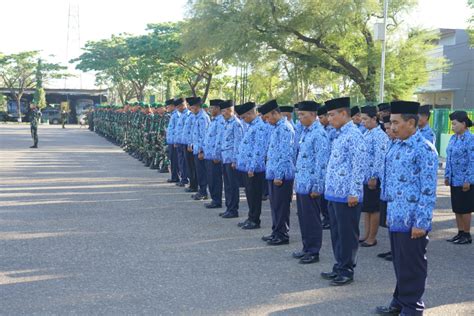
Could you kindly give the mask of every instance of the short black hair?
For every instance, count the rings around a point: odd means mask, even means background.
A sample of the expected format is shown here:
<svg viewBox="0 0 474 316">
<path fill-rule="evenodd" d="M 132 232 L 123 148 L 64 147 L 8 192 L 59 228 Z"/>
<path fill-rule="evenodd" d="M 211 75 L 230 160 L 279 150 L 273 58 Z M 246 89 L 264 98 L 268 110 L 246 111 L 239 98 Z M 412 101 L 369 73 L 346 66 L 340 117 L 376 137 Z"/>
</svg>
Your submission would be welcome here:
<svg viewBox="0 0 474 316">
<path fill-rule="evenodd" d="M 427 116 L 428 120 L 430 118 L 431 114 L 430 112 L 426 113 L 421 113 L 418 115 L 422 115 Z"/>
<path fill-rule="evenodd" d="M 415 127 L 419 126 L 418 125 L 419 118 L 418 114 L 401 114 L 401 116 L 404 121 L 409 121 L 407 120 L 413 119 L 415 122 Z"/>
</svg>

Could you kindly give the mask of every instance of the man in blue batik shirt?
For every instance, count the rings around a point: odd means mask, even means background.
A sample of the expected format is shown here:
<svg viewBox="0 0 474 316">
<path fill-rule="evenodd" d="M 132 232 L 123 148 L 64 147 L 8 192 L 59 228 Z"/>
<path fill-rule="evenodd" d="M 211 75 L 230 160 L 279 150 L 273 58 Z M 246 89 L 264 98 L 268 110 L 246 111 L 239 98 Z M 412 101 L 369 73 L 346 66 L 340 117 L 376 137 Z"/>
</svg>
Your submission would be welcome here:
<svg viewBox="0 0 474 316">
<path fill-rule="evenodd" d="M 190 113 L 189 109 L 187 108 L 187 104 L 184 98 L 177 98 L 174 100 L 174 104 L 179 113 L 177 121 L 176 126 L 173 131 L 173 139 L 174 147 L 177 152 L 178 162 L 178 166 L 179 172 L 181 176 L 180 182 L 175 184 L 180 187 L 184 187 L 188 182 L 188 173 L 186 167 L 186 158 L 187 146 L 183 144 L 182 139 L 182 132 L 184 128 L 185 122 Z"/>
<path fill-rule="evenodd" d="M 386 307 L 377 307 L 377 314 L 423 315 L 424 307 L 422 298 L 425 288 L 427 273 L 426 249 L 428 242 L 428 233 L 432 227 L 432 215 L 436 200 L 436 193 L 438 158 L 437 153 L 432 143 L 426 140 L 417 129 L 419 102 L 397 101 L 391 103 L 391 129 L 398 141 L 393 144 L 386 157 L 385 182 L 385 193 L 388 201 L 387 222 L 389 229 L 392 254 L 396 280 L 396 286 L 391 303 Z"/>
<path fill-rule="evenodd" d="M 317 111 L 320 105 L 313 101 L 303 101 L 298 104 L 299 118 L 304 128 L 301 135 L 298 156 L 296 164 L 295 189 L 297 200 L 298 217 L 302 239 L 303 247 L 301 251 L 297 251 L 292 254 L 294 258 L 299 259 L 299 263 L 304 264 L 314 263 L 319 261 L 319 252 L 321 247 L 322 241 L 321 200 L 324 188 L 326 169 L 330 153 L 330 144 L 327 134 L 322 126 L 317 119 Z"/>
<path fill-rule="evenodd" d="M 331 280 L 331 285 L 338 286 L 345 285 L 353 282 L 354 268 L 356 264 L 357 252 L 359 244 L 359 225 L 360 215 L 363 198 L 363 183 L 365 175 L 366 155 L 366 144 L 362 141 L 363 135 L 351 120 L 350 113 L 350 98 L 341 98 L 331 100 L 325 103 L 328 113 L 329 122 L 337 131 L 337 137 L 333 140 L 330 159 L 327 168 L 325 187 L 325 197 L 328 201 L 328 206 L 331 229 L 331 238 L 333 251 L 336 262 L 331 272 L 321 274 L 323 278 Z"/>
<path fill-rule="evenodd" d="M 171 170 L 171 178 L 166 181 L 169 183 L 180 183 L 180 178 L 178 164 L 178 159 L 177 148 L 174 147 L 175 142 L 174 140 L 174 136 L 176 125 L 180 115 L 180 113 L 175 107 L 173 98 L 165 101 L 166 108 L 167 112 L 171 114 L 166 133 L 166 138 L 168 153 L 168 159 L 170 160 Z"/>
<path fill-rule="evenodd" d="M 234 104 L 233 100 L 228 100 L 220 103 L 221 112 L 224 119 L 224 128 L 221 134 L 221 140 L 220 155 L 223 166 L 224 186 L 224 190 L 226 210 L 219 214 L 222 218 L 234 218 L 238 217 L 239 201 L 240 197 L 239 190 L 239 179 L 240 175 L 236 168 L 237 151 L 243 136 L 243 127 L 241 121 L 234 115 Z"/>
<path fill-rule="evenodd" d="M 212 118 L 208 129 L 206 133 L 204 144 L 204 158 L 206 162 L 207 179 L 208 183 L 211 200 L 212 201 L 204 206 L 208 209 L 222 208 L 223 171 L 220 155 L 220 136 L 224 127 L 224 119 L 221 113 L 220 104 L 224 101 L 220 99 L 214 99 L 210 101 L 210 111 Z"/>
<path fill-rule="evenodd" d="M 208 198 L 207 191 L 207 177 L 206 164 L 204 158 L 204 145 L 205 135 L 209 125 L 210 121 L 209 115 L 207 113 L 202 107 L 202 101 L 200 97 L 191 97 L 188 102 L 194 115 L 194 121 L 192 129 L 192 153 L 194 157 L 194 164 L 196 171 L 196 176 L 198 187 L 198 192 L 191 197 L 195 200 L 204 200 Z"/>
<path fill-rule="evenodd" d="M 249 125 L 239 146 L 236 162 L 237 170 L 242 171 L 245 181 L 245 190 L 249 211 L 247 220 L 238 224 L 243 229 L 256 229 L 260 228 L 260 217 L 261 213 L 263 185 L 265 180 L 265 160 L 269 137 L 267 124 L 257 115 L 255 102 L 248 102 L 236 107 L 236 111 L 239 115 L 241 119 Z"/>
<path fill-rule="evenodd" d="M 181 143 L 185 149 L 185 161 L 186 169 L 189 180 L 189 187 L 185 189 L 185 192 L 197 192 L 198 188 L 196 170 L 194 161 L 194 157 L 192 147 L 192 138 L 193 128 L 196 117 L 192 111 L 189 111 L 187 115 L 184 120 L 184 125 L 181 134 Z M 191 98 L 186 98 L 186 102 L 189 106 L 188 100 L 191 100 Z"/>
<path fill-rule="evenodd" d="M 294 161 L 294 143 L 295 132 L 290 122 L 281 113 L 276 100 L 272 100 L 262 105 L 259 110 L 265 121 L 273 127 L 270 137 L 269 145 L 267 153 L 266 174 L 267 184 L 269 191 L 270 203 L 272 218 L 272 233 L 268 236 L 264 236 L 264 240 L 266 240 L 268 245 L 281 245 L 289 243 L 289 226 L 290 206 L 292 198 L 295 168 Z"/>
<path fill-rule="evenodd" d="M 419 130 L 423 137 L 429 141 L 434 145 L 436 146 L 436 138 L 435 134 L 431 128 L 429 124 L 431 106 L 429 105 L 424 105 L 419 107 L 419 120 L 418 124 Z"/>
</svg>

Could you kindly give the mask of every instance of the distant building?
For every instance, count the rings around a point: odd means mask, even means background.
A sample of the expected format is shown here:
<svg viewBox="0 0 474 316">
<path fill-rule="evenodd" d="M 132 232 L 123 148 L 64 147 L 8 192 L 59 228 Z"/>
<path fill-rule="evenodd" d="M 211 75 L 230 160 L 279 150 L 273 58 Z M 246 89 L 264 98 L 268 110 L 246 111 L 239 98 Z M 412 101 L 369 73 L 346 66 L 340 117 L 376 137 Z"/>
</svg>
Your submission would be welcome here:
<svg viewBox="0 0 474 316">
<path fill-rule="evenodd" d="M 450 65 L 449 69 L 445 74 L 440 71 L 430 73 L 429 81 L 426 86 L 419 88 L 416 92 L 419 102 L 423 104 L 433 104 L 434 108 L 461 109 L 474 109 L 474 48 L 470 44 L 468 31 L 460 29 L 440 29 L 440 38 L 435 49 L 428 54 L 434 57 L 445 57 Z"/>
<path fill-rule="evenodd" d="M 101 89 L 45 89 L 46 104 L 58 107 L 66 101 L 70 109 L 69 122 L 72 123 L 77 123 L 77 117 L 86 109 L 97 104 L 100 104 L 107 101 L 107 90 Z M 16 117 L 18 116 L 17 111 L 17 102 L 11 97 L 10 90 L 6 88 L 0 88 L 0 93 L 10 98 L 9 99 L 7 109 L 9 114 Z M 22 97 L 21 104 L 21 109 L 23 114 L 27 113 L 29 109 L 29 105 L 33 100 L 35 89 L 27 89 Z"/>
</svg>

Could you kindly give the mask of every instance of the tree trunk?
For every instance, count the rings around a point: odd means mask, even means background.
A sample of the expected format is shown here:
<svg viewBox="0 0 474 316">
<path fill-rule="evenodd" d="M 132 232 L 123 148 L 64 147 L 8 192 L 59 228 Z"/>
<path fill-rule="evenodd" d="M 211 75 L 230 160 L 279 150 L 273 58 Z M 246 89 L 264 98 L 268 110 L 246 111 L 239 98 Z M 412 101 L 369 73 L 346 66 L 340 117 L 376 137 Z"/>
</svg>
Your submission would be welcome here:
<svg viewBox="0 0 474 316">
<path fill-rule="evenodd" d="M 203 104 L 205 102 L 208 96 L 210 88 L 213 75 L 211 74 L 210 73 L 207 79 L 206 77 L 206 85 L 204 94 L 202 100 Z"/>
</svg>

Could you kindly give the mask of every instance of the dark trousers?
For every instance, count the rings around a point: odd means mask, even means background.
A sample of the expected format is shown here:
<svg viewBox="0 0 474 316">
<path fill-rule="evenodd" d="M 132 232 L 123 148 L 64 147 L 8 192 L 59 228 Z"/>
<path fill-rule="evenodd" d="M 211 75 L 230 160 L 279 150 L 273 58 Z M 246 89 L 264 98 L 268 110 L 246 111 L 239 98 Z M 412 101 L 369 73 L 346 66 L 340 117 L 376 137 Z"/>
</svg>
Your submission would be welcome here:
<svg viewBox="0 0 474 316">
<path fill-rule="evenodd" d="M 168 158 L 170 162 L 171 170 L 171 180 L 175 181 L 179 181 L 180 178 L 179 175 L 178 161 L 177 148 L 174 148 L 174 144 L 173 146 L 172 144 L 167 146 L 168 152 Z"/>
<path fill-rule="evenodd" d="M 263 184 L 262 197 L 266 197 L 269 196 L 269 186 L 266 180 Z"/>
<path fill-rule="evenodd" d="M 188 182 L 188 176 L 186 168 L 186 158 L 187 146 L 182 144 L 178 144 L 176 148 L 175 148 L 177 153 L 178 163 L 178 167 L 181 178 L 181 183 L 187 184 Z"/>
<path fill-rule="evenodd" d="M 297 194 L 297 211 L 302 239 L 303 247 L 304 252 L 312 254 L 319 254 L 322 244 L 323 230 L 322 232 L 321 209 L 321 197 L 311 198 L 309 194 Z"/>
<path fill-rule="evenodd" d="M 187 174 L 189 181 L 189 188 L 193 189 L 197 189 L 198 185 L 197 184 L 197 178 L 195 165 L 194 160 L 194 156 L 192 152 L 187 151 L 187 146 L 183 145 L 185 146 L 185 161 Z"/>
<path fill-rule="evenodd" d="M 253 177 L 248 177 L 248 173 L 245 173 L 245 192 L 248 205 L 249 208 L 248 219 L 249 220 L 257 224 L 260 224 L 260 219 L 262 204 L 262 197 L 263 185 L 265 181 L 265 172 L 255 172 Z"/>
<path fill-rule="evenodd" d="M 324 197 L 324 195 L 322 195 L 321 198 L 321 208 L 322 222 L 323 226 L 325 224 L 329 224 L 330 222 L 329 217 L 328 206 L 328 202 Z"/>
<path fill-rule="evenodd" d="M 38 144 L 38 136 L 37 129 L 38 131 L 37 127 L 35 127 L 31 126 L 30 131 L 31 129 L 31 135 L 33 139 L 34 145 L 35 146 L 39 145 Z"/>
<path fill-rule="evenodd" d="M 196 178 L 198 185 L 198 192 L 202 195 L 208 196 L 207 195 L 207 187 L 208 185 L 207 178 L 206 163 L 204 159 L 200 160 L 198 157 L 198 155 L 194 155 L 194 161 L 196 172 Z"/>
<path fill-rule="evenodd" d="M 402 309 L 401 315 L 422 315 L 424 308 L 422 297 L 425 290 L 425 286 L 427 275 L 427 267 L 426 250 L 429 240 L 428 236 L 416 239 L 411 239 L 411 233 L 394 232 L 390 232 L 390 240 L 393 259 L 393 263 L 397 282 L 391 305 Z"/>
<path fill-rule="evenodd" d="M 240 196 L 239 189 L 239 181 L 240 173 L 236 170 L 232 168 L 231 163 L 227 163 L 223 165 L 224 188 L 225 200 L 226 212 L 234 214 L 238 213 Z"/>
<path fill-rule="evenodd" d="M 217 205 L 222 205 L 222 201 L 223 179 L 223 167 L 221 163 L 215 163 L 211 160 L 206 160 L 206 166 L 207 178 L 209 189 L 210 195 L 213 203 Z"/>
<path fill-rule="evenodd" d="M 289 230 L 290 205 L 291 203 L 293 191 L 293 180 L 283 180 L 283 184 L 280 186 L 275 185 L 272 180 L 268 180 L 268 188 L 271 211 L 272 219 L 272 234 L 276 237 L 287 239 L 289 238 L 288 234 Z"/>
<path fill-rule="evenodd" d="M 331 229 L 331 238 L 333 251 L 336 262 L 333 268 L 333 272 L 335 272 L 339 275 L 349 277 L 353 277 L 354 272 L 354 268 L 356 264 L 358 247 L 359 245 L 359 223 L 362 204 L 360 203 L 354 207 L 349 207 L 347 203 L 344 203 L 329 201 L 328 206 Z"/>
</svg>

